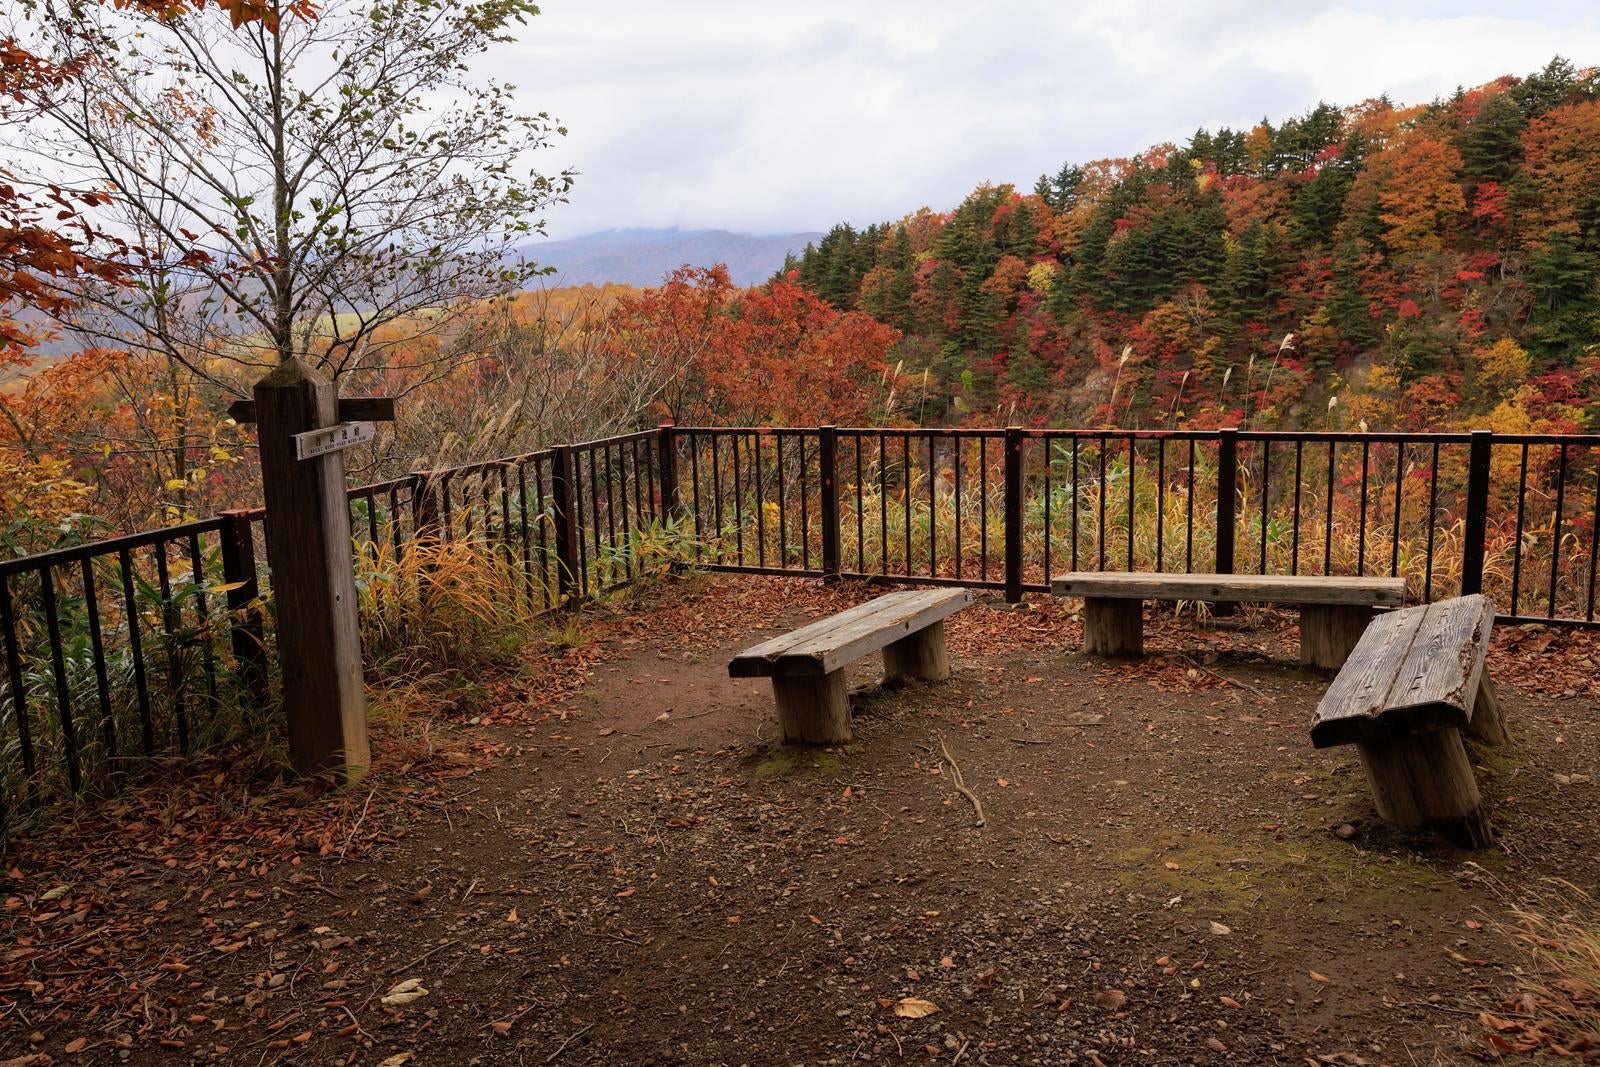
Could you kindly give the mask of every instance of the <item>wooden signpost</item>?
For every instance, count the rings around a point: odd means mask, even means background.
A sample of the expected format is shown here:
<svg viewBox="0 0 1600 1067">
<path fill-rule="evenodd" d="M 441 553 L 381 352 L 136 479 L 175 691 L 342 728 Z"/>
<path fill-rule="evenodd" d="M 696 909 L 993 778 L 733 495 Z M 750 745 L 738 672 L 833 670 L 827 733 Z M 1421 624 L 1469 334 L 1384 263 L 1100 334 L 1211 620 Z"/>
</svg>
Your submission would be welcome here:
<svg viewBox="0 0 1600 1067">
<path fill-rule="evenodd" d="M 277 638 L 291 761 L 301 773 L 358 777 L 370 766 L 351 534 L 342 449 L 373 437 L 372 421 L 393 420 L 393 399 L 338 400 L 332 383 L 298 358 L 284 363 L 253 386 L 254 400 L 235 403 L 229 412 L 237 421 L 257 423 L 265 507 L 265 530 L 277 619 Z"/>
</svg>

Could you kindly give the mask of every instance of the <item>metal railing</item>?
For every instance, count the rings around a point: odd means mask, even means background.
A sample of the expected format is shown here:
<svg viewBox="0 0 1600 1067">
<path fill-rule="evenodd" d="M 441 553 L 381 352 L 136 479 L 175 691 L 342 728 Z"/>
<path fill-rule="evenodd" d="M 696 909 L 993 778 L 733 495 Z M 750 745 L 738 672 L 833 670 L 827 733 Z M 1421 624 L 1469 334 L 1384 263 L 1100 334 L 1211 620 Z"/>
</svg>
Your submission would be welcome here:
<svg viewBox="0 0 1600 1067">
<path fill-rule="evenodd" d="M 1600 436 L 1192 431 L 666 427 L 406 477 L 348 490 L 356 552 L 371 568 L 427 539 L 495 554 L 533 611 L 550 611 L 628 584 L 643 574 L 641 542 L 671 524 L 697 564 L 710 570 L 973 587 L 1001 592 L 1010 600 L 1047 590 L 1051 573 L 1069 569 L 1405 576 L 1414 601 L 1485 591 L 1508 621 L 1594 627 L 1600 502 Z M 139 762 L 202 751 L 239 719 L 272 705 L 270 585 L 258 508 L 0 563 L 0 833 L 15 810 L 111 786 Z"/>
</svg>

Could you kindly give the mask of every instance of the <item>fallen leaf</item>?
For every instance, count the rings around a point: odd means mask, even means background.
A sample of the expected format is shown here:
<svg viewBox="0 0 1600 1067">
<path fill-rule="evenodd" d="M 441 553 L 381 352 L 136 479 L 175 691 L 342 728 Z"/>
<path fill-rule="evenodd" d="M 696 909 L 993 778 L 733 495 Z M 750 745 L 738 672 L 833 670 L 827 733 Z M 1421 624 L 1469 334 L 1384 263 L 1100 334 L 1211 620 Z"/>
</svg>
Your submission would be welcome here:
<svg viewBox="0 0 1600 1067">
<path fill-rule="evenodd" d="M 1308 972 L 1310 977 L 1317 982 L 1325 984 L 1329 983 L 1330 979 L 1327 977 L 1314 970 Z"/>
<path fill-rule="evenodd" d="M 428 990 L 423 987 L 420 979 L 410 978 L 397 983 L 380 1001 L 383 1006 L 390 1007 L 401 1007 L 412 1003 L 428 995 Z"/>
<path fill-rule="evenodd" d="M 1224 924 L 1213 920 L 1209 924 L 1210 931 L 1213 935 L 1224 936 L 1232 934 L 1231 928 Z"/>
<path fill-rule="evenodd" d="M 1126 994 L 1119 990 L 1112 988 L 1108 988 L 1095 995 L 1095 1002 L 1098 1007 L 1114 1011 L 1122 1009 L 1125 1005 L 1127 1000 Z"/>
<path fill-rule="evenodd" d="M 915 1019 L 924 1018 L 940 1010 L 937 1005 L 930 1001 L 924 999 L 907 997 L 902 999 L 895 1003 L 893 1011 L 897 1017 Z"/>
</svg>

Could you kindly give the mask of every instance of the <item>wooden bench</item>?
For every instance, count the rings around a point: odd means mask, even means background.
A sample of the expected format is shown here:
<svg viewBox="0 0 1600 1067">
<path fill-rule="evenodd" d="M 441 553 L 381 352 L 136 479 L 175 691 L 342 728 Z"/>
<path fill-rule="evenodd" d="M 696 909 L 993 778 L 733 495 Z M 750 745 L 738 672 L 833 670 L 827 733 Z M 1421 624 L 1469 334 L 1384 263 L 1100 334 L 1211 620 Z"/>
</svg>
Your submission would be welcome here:
<svg viewBox="0 0 1600 1067">
<path fill-rule="evenodd" d="M 1459 846 L 1477 848 L 1492 844 L 1493 837 L 1462 737 L 1463 730 L 1492 745 L 1508 741 L 1499 701 L 1484 666 L 1495 610 L 1486 596 L 1472 595 L 1381 615 L 1371 623 L 1320 702 L 1311 738 L 1316 749 L 1355 743 L 1380 817 L 1401 827 L 1432 827 Z"/>
<path fill-rule="evenodd" d="M 879 649 L 883 650 L 886 680 L 911 678 L 942 679 L 949 675 L 943 619 L 973 603 L 970 592 L 958 588 L 894 592 L 745 650 L 729 663 L 729 677 L 771 677 L 778 716 L 785 740 L 818 743 L 849 741 L 852 735 L 843 667 Z"/>
<path fill-rule="evenodd" d="M 1082 597 L 1085 601 L 1084 620 L 1085 651 L 1098 656 L 1135 656 L 1143 654 L 1143 600 L 1180 601 L 1283 603 L 1300 605 L 1301 663 L 1330 670 L 1340 667 L 1372 617 L 1373 607 L 1401 607 L 1405 598 L 1404 578 L 1135 573 L 1131 572 L 1071 572 L 1052 579 L 1054 595 Z"/>
</svg>

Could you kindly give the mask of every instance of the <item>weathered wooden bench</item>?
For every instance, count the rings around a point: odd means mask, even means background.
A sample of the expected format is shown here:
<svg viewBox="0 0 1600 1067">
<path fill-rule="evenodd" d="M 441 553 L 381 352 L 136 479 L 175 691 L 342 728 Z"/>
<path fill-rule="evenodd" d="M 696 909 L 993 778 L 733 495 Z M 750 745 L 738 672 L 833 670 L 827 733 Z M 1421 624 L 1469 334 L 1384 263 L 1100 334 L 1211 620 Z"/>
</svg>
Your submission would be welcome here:
<svg viewBox="0 0 1600 1067">
<path fill-rule="evenodd" d="M 883 650 L 886 680 L 913 678 L 936 680 L 949 676 L 943 619 L 973 603 L 970 592 L 957 589 L 894 592 L 747 649 L 729 663 L 729 677 L 771 677 L 777 712 L 785 740 L 820 743 L 849 741 L 852 734 L 843 667 L 877 650 Z"/>
<path fill-rule="evenodd" d="M 1141 656 L 1143 649 L 1143 604 L 1144 600 L 1275 603 L 1300 605 L 1301 662 L 1308 666 L 1337 669 L 1359 640 L 1376 607 L 1398 607 L 1404 603 L 1405 583 L 1403 578 L 1202 574 L 1162 574 L 1123 572 L 1069 572 L 1052 579 L 1053 594 L 1084 598 L 1084 621 L 1085 651 L 1094 656 Z"/>
<path fill-rule="evenodd" d="M 1370 624 L 1320 702 L 1311 738 L 1316 749 L 1355 743 L 1380 817 L 1401 827 L 1432 827 L 1457 845 L 1476 848 L 1492 844 L 1492 834 L 1462 737 L 1462 730 L 1491 745 L 1508 741 L 1499 701 L 1484 666 L 1495 609 L 1486 596 L 1472 595 L 1380 615 Z"/>
</svg>

